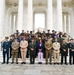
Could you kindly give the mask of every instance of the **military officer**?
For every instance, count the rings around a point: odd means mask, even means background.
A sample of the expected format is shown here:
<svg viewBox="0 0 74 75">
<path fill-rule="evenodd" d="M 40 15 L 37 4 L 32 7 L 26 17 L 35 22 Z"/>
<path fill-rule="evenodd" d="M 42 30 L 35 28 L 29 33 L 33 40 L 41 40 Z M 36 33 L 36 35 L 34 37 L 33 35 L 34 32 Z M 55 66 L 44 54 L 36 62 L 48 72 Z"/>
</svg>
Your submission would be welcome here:
<svg viewBox="0 0 74 75">
<path fill-rule="evenodd" d="M 14 62 L 14 58 L 16 55 L 16 64 L 18 64 L 18 53 L 19 43 L 15 37 L 14 43 L 13 41 L 11 47 L 12 45 L 12 65 Z"/>
<path fill-rule="evenodd" d="M 54 52 L 53 50 L 54 60 L 54 64 L 59 64 L 59 58 L 60 48 L 60 44 L 57 39 L 56 37 L 54 44 L 53 42 L 53 46 Z"/>
<path fill-rule="evenodd" d="M 28 44 L 28 40 L 27 42 L 25 37 L 23 37 L 23 39 L 20 43 L 21 51 L 22 63 L 20 64 L 26 64 L 26 57 Z"/>
<path fill-rule="evenodd" d="M 12 55 L 12 47 L 11 46 L 13 41 L 14 43 L 14 35 L 11 35 L 10 38 L 10 59 Z"/>
<path fill-rule="evenodd" d="M 5 62 L 5 57 L 6 59 L 5 55 L 7 55 L 7 65 L 9 62 L 9 54 L 10 42 L 7 40 L 10 38 L 6 37 L 5 36 L 5 41 L 4 41 L 2 46 L 3 48 L 3 63 L 2 64 L 6 63 Z"/>
<path fill-rule="evenodd" d="M 70 39 L 70 41 L 68 45 L 69 49 L 69 61 L 70 65 L 73 64 L 74 64 L 74 39 Z M 72 60 L 73 58 L 73 62 L 72 64 Z"/>
<path fill-rule="evenodd" d="M 67 66 L 67 61 L 68 49 L 68 44 L 67 44 L 65 39 L 63 39 L 63 43 L 61 45 L 61 50 L 60 48 L 61 52 L 61 66 L 63 63 L 63 58 L 65 58 L 65 63 Z"/>
<path fill-rule="evenodd" d="M 46 54 L 46 64 L 48 64 L 48 56 L 50 56 L 50 64 L 52 64 L 52 42 L 51 38 L 48 38 L 47 42 L 45 42 Z"/>
<path fill-rule="evenodd" d="M 34 64 L 35 63 L 35 59 L 36 49 L 36 43 L 33 37 L 30 44 L 29 43 L 30 55 L 30 64 Z"/>
</svg>

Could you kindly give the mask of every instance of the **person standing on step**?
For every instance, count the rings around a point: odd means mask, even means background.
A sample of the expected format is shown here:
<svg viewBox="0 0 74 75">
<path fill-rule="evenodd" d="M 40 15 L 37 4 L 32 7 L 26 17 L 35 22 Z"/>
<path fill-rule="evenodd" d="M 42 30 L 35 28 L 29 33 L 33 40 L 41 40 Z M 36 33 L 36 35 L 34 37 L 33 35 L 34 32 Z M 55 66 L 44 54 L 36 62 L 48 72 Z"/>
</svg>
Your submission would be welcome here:
<svg viewBox="0 0 74 75">
<path fill-rule="evenodd" d="M 22 63 L 20 64 L 26 64 L 26 57 L 28 44 L 28 40 L 27 42 L 25 37 L 23 37 L 23 39 L 20 43 L 21 51 Z"/>
<path fill-rule="evenodd" d="M 41 38 L 39 38 L 39 42 L 37 44 L 38 56 L 38 64 L 42 64 L 43 57 L 44 45 Z"/>
<path fill-rule="evenodd" d="M 53 52 L 54 60 L 54 64 L 59 64 L 59 60 L 60 52 L 60 44 L 57 39 L 56 37 L 54 44 L 53 42 L 53 47 L 54 51 Z"/>
<path fill-rule="evenodd" d="M 36 43 L 33 37 L 31 40 L 31 43 L 29 44 L 30 54 L 30 64 L 34 64 L 35 63 L 35 59 L 36 49 Z"/>
<path fill-rule="evenodd" d="M 63 64 L 63 60 L 65 57 L 65 64 L 67 65 L 68 64 L 67 61 L 68 49 L 68 44 L 67 44 L 65 39 L 63 39 L 63 42 L 62 42 L 60 50 L 61 50 L 61 65 Z"/>
<path fill-rule="evenodd" d="M 7 57 L 7 65 L 9 62 L 9 52 L 10 46 L 10 42 L 8 41 L 9 37 L 5 37 L 5 41 L 3 43 L 3 47 L 2 45 L 3 49 L 3 63 L 2 64 L 6 63 L 5 62 L 5 58 Z M 7 55 L 7 56 L 6 57 L 6 55 Z"/>
<path fill-rule="evenodd" d="M 47 42 L 45 42 L 46 54 L 46 64 L 48 64 L 48 55 L 50 58 L 50 66 L 52 63 L 52 41 L 50 37 L 47 39 Z"/>
<path fill-rule="evenodd" d="M 11 46 L 12 46 L 12 63 L 11 64 L 15 63 L 14 62 L 14 59 L 16 55 L 16 64 L 18 64 L 18 54 L 19 42 L 18 43 L 17 38 L 15 38 L 15 39 Z"/>
</svg>

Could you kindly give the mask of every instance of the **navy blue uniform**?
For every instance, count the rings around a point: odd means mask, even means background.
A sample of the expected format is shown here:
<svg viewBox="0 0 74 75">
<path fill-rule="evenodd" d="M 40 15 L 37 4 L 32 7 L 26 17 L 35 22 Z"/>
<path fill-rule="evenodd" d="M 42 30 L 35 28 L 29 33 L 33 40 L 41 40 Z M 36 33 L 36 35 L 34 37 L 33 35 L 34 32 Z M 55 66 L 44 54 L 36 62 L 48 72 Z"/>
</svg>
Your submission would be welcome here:
<svg viewBox="0 0 74 75">
<path fill-rule="evenodd" d="M 4 41 L 3 44 L 3 63 L 5 63 L 5 57 L 6 59 L 5 55 L 7 55 L 7 64 L 9 61 L 9 54 L 10 42 L 8 41 Z"/>
<path fill-rule="evenodd" d="M 72 56 L 73 58 L 73 65 L 74 63 L 74 43 L 69 43 L 68 48 L 69 46 L 69 63 L 72 64 Z"/>
</svg>

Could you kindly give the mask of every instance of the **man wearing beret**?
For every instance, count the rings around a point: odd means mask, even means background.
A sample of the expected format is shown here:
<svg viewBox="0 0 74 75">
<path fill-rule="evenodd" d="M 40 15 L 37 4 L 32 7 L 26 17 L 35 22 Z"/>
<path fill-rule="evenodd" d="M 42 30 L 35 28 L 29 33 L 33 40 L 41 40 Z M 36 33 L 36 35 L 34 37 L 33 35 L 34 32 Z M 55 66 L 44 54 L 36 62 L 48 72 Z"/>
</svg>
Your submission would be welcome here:
<svg viewBox="0 0 74 75">
<path fill-rule="evenodd" d="M 15 39 L 11 46 L 12 46 L 12 65 L 14 62 L 14 58 L 16 55 L 16 64 L 18 64 L 18 53 L 19 43 L 16 38 Z"/>
<path fill-rule="evenodd" d="M 33 37 L 31 40 L 31 43 L 29 44 L 30 54 L 30 64 L 34 64 L 35 63 L 35 59 L 36 49 L 36 43 Z"/>
<path fill-rule="evenodd" d="M 61 52 L 61 65 L 63 64 L 63 60 L 65 57 L 65 63 L 67 66 L 67 61 L 68 49 L 68 44 L 67 44 L 65 39 L 63 39 L 63 41 L 61 45 L 61 50 L 60 48 Z"/>
<path fill-rule="evenodd" d="M 51 38 L 48 38 L 47 42 L 45 42 L 46 54 L 46 64 L 48 64 L 48 56 L 50 56 L 50 64 L 52 64 L 52 42 Z"/>
</svg>

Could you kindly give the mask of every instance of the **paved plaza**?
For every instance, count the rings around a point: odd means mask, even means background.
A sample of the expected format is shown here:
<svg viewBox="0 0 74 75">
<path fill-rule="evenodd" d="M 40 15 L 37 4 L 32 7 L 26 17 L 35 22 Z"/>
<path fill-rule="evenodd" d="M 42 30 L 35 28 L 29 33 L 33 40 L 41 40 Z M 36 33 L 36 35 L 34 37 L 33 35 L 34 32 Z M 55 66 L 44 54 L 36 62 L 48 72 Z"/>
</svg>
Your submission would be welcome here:
<svg viewBox="0 0 74 75">
<path fill-rule="evenodd" d="M 57 65 L 51 64 L 53 65 L 47 64 L 49 65 L 44 64 L 44 63 L 40 65 L 36 63 L 37 64 L 31 65 L 29 63 L 25 64 L 21 64 L 19 61 L 19 64 L 14 64 L 16 63 L 12 64 L 11 63 L 7 64 L 1 64 L 0 62 L 0 75 L 74 75 L 74 65 Z"/>
</svg>

